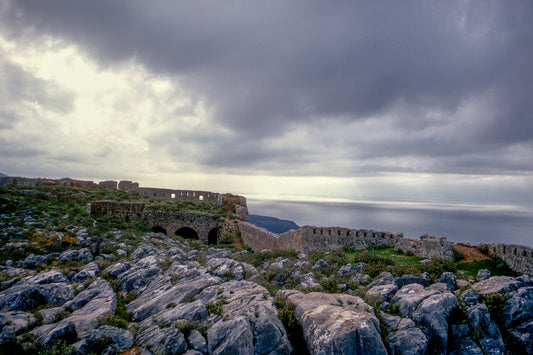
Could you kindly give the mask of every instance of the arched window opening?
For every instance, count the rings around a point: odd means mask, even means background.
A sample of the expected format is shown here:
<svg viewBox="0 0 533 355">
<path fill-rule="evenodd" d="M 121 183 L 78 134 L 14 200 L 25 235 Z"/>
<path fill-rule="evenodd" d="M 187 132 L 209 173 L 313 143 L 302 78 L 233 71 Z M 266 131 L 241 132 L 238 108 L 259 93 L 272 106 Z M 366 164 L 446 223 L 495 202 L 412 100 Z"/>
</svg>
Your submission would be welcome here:
<svg viewBox="0 0 533 355">
<path fill-rule="evenodd" d="M 203 201 L 204 200 L 204 196 L 202 195 L 199 196 L 199 201 Z"/>
<path fill-rule="evenodd" d="M 167 233 L 167 232 L 164 227 L 159 226 L 156 226 L 152 227 L 152 232 L 157 233 L 162 233 L 166 235 Z"/>
<path fill-rule="evenodd" d="M 209 232 L 208 237 L 208 244 L 210 245 L 217 244 L 218 240 L 218 228 L 214 228 Z"/>
<path fill-rule="evenodd" d="M 172 193 L 171 196 L 172 199 L 175 199 L 176 197 L 175 193 Z"/>
<path fill-rule="evenodd" d="M 194 229 L 187 227 L 182 227 L 177 230 L 175 234 L 184 238 L 189 239 L 199 239 L 199 237 L 197 233 Z"/>
</svg>

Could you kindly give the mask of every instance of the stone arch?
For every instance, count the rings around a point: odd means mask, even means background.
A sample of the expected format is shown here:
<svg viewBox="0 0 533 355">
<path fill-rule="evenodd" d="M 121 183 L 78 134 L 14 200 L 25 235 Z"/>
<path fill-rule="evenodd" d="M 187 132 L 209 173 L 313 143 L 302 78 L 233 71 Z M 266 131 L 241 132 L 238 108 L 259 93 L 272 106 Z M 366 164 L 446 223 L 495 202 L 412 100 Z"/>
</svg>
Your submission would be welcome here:
<svg viewBox="0 0 533 355">
<path fill-rule="evenodd" d="M 167 235 L 167 233 L 166 229 L 160 226 L 156 226 L 152 227 L 152 232 L 157 233 L 162 233 L 166 235 Z"/>
<path fill-rule="evenodd" d="M 208 234 L 208 243 L 209 245 L 213 244 L 217 244 L 218 242 L 218 228 L 212 228 Z"/>
<path fill-rule="evenodd" d="M 178 229 L 175 234 L 184 238 L 189 239 L 199 239 L 199 236 L 197 232 L 193 229 L 189 227 L 182 227 Z"/>
</svg>

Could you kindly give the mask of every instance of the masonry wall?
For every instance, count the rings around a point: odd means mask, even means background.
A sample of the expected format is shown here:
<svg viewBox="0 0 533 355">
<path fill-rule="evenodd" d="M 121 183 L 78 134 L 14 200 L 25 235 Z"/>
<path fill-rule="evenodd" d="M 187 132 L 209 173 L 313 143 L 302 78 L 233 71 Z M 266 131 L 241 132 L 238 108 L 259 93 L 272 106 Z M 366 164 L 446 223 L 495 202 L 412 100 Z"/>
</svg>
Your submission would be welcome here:
<svg viewBox="0 0 533 355">
<path fill-rule="evenodd" d="M 518 245 L 506 244 L 489 244 L 489 254 L 498 256 L 507 263 L 512 270 L 524 274 L 533 275 L 533 248 L 531 247 Z"/>
<path fill-rule="evenodd" d="M 219 218 L 210 215 L 186 212 L 176 212 L 154 211 L 147 211 L 143 213 L 142 218 L 144 224 L 153 228 L 157 226 L 165 229 L 168 234 L 175 234 L 180 228 L 187 227 L 195 230 L 198 235 L 201 242 L 208 244 L 209 234 L 212 231 L 217 232 L 219 222 Z"/>
<path fill-rule="evenodd" d="M 90 181 L 70 179 L 69 178 L 57 179 L 31 178 L 19 177 L 2 176 L 4 177 L 0 177 L 0 186 L 32 187 L 51 186 L 58 186 L 81 187 L 88 187 L 97 186 L 94 182 Z"/>
<path fill-rule="evenodd" d="M 96 217 L 109 216 L 115 217 L 127 222 L 136 221 L 141 220 L 145 205 L 144 203 L 123 202 L 105 201 L 93 201 L 88 205 L 88 209 L 89 213 L 92 217 Z"/>
<path fill-rule="evenodd" d="M 404 238 L 402 233 L 395 233 L 334 227 L 304 226 L 297 230 L 288 232 L 278 235 L 246 222 L 240 222 L 239 227 L 243 240 L 253 251 L 268 250 L 285 250 L 292 249 L 304 252 L 340 249 L 346 247 L 356 250 L 361 250 L 369 247 L 386 246 L 412 253 L 424 257 L 440 257 L 452 259 L 453 253 L 450 242 L 443 238 L 438 238 L 434 236 L 422 236 L 420 240 Z"/>
<path fill-rule="evenodd" d="M 253 250 L 257 252 L 264 250 L 302 250 L 302 234 L 298 231 L 289 231 L 280 235 L 270 232 L 263 228 L 254 225 L 250 223 L 241 221 L 239 224 L 239 229 L 244 243 Z"/>
</svg>

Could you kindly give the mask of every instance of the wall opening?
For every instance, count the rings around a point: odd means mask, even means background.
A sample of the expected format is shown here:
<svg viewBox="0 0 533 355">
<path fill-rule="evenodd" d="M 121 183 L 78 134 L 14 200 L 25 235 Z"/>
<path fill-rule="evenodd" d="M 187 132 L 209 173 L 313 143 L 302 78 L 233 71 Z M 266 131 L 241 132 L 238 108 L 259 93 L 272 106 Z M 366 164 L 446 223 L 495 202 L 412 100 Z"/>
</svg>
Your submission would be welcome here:
<svg viewBox="0 0 533 355">
<path fill-rule="evenodd" d="M 166 235 L 167 233 L 167 232 L 164 227 L 159 226 L 156 226 L 152 227 L 152 232 L 157 233 L 162 233 Z"/>
<path fill-rule="evenodd" d="M 194 229 L 187 227 L 182 227 L 177 230 L 175 234 L 184 238 L 189 239 L 199 239 L 199 237 L 197 233 Z"/>
<path fill-rule="evenodd" d="M 209 232 L 208 237 L 208 245 L 217 244 L 218 240 L 218 228 L 214 228 Z"/>
<path fill-rule="evenodd" d="M 203 201 L 204 200 L 204 196 L 202 195 L 199 196 L 199 201 Z"/>
<path fill-rule="evenodd" d="M 175 199 L 176 197 L 177 196 L 173 193 L 170 195 L 172 199 Z"/>
</svg>

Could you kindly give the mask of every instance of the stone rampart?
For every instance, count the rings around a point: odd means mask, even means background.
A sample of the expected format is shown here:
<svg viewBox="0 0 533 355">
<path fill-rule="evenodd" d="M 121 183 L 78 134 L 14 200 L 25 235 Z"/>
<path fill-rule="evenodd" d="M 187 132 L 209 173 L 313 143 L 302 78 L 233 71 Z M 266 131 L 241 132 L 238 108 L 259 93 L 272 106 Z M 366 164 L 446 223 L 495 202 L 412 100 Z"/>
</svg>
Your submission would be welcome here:
<svg viewBox="0 0 533 355">
<path fill-rule="evenodd" d="M 58 179 L 32 178 L 20 177 L 2 176 L 0 179 L 0 186 L 32 187 L 51 186 L 57 186 L 80 187 L 88 187 L 97 186 L 93 181 L 77 180 L 68 178 Z"/>
<path fill-rule="evenodd" d="M 361 250 L 370 247 L 386 246 L 424 257 L 437 257 L 453 259 L 453 254 L 451 243 L 444 238 L 438 238 L 434 236 L 422 236 L 420 240 L 404 238 L 402 233 L 394 233 L 369 230 L 360 230 L 337 227 L 328 227 L 306 226 L 278 235 L 246 222 L 240 222 L 239 227 L 243 240 L 252 250 L 257 251 L 266 249 L 275 250 L 285 250 L 292 249 L 303 252 L 333 250 L 347 247 L 354 250 Z"/>
<path fill-rule="evenodd" d="M 117 181 L 107 180 L 109 181 L 102 181 L 98 183 L 99 188 L 100 187 L 104 187 L 113 189 L 117 189 L 118 188 L 118 184 Z"/>
<path fill-rule="evenodd" d="M 140 196 L 155 198 L 159 198 L 175 200 L 198 201 L 217 201 L 217 203 L 222 204 L 222 198 L 221 194 L 205 191 L 176 190 L 171 189 L 149 188 L 144 187 L 140 187 L 136 190 Z"/>
<path fill-rule="evenodd" d="M 92 217 L 96 217 L 109 216 L 115 217 L 127 222 L 137 221 L 142 219 L 142 215 L 145 207 L 144 203 L 125 202 L 103 201 L 93 201 L 88 205 L 88 209 L 89 213 Z"/>
<path fill-rule="evenodd" d="M 302 234 L 298 231 L 289 231 L 280 235 L 270 232 L 263 228 L 257 226 L 250 223 L 241 221 L 239 224 L 239 229 L 244 243 L 253 250 L 257 252 L 263 250 L 302 250 Z"/>
<path fill-rule="evenodd" d="M 518 245 L 506 244 L 489 244 L 488 247 L 490 255 L 495 255 L 499 257 L 506 262 L 509 267 L 514 271 L 520 273 L 531 275 L 533 275 L 533 248 L 531 247 Z"/>
</svg>

